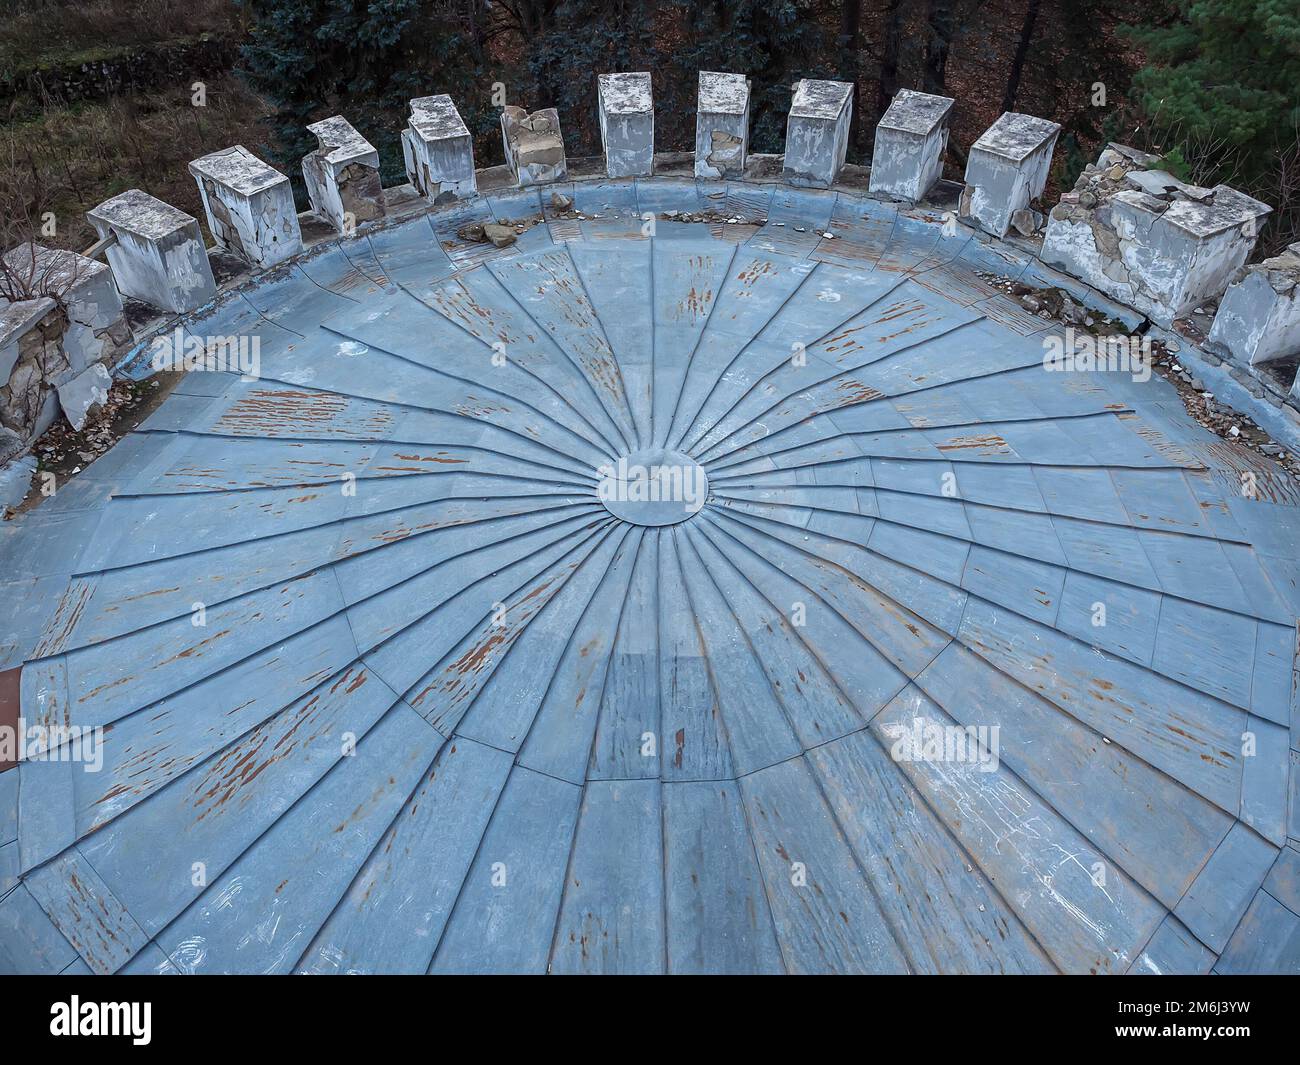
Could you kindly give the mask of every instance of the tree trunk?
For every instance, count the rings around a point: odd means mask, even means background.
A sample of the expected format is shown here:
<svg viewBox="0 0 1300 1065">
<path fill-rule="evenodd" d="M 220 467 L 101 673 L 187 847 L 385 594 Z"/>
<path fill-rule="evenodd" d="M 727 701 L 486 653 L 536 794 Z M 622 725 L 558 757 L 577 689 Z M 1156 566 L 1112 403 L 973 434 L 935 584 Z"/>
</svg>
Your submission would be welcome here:
<svg viewBox="0 0 1300 1065">
<path fill-rule="evenodd" d="M 883 32 L 882 51 L 877 98 L 877 121 L 882 116 L 899 89 L 898 80 L 902 4 L 904 0 L 889 0 Z"/>
<path fill-rule="evenodd" d="M 486 25 L 486 14 L 484 0 L 468 0 L 468 18 L 470 25 L 471 35 L 474 42 L 477 54 L 482 57 L 485 43 Z"/>
<path fill-rule="evenodd" d="M 929 0 L 927 7 L 927 20 L 929 32 L 925 57 L 924 88 L 926 92 L 942 95 L 945 91 L 945 70 L 952 33 L 952 0 Z"/>
<path fill-rule="evenodd" d="M 1002 105 L 1003 112 L 1013 111 L 1015 106 L 1023 71 L 1038 18 L 1041 0 L 1028 0 L 1027 7 L 1017 47 L 1014 54 Z"/>
<path fill-rule="evenodd" d="M 859 60 L 861 8 L 861 0 L 843 0 L 841 13 L 840 42 L 841 52 L 840 79 L 853 84 L 851 119 L 849 133 L 849 144 L 855 148 L 859 147 L 860 128 L 859 77 Z"/>
</svg>

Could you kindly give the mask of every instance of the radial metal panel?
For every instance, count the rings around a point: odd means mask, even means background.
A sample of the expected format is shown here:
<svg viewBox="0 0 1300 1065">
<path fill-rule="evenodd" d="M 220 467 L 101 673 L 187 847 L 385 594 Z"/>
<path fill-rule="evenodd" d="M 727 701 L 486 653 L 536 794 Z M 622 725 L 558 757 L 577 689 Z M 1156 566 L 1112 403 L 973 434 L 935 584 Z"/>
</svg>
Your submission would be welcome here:
<svg viewBox="0 0 1300 1065">
<path fill-rule="evenodd" d="M 1197 428 L 1162 381 L 1043 371 L 1053 325 L 1008 300 L 982 273 L 1061 283 L 1022 253 L 917 213 L 843 193 L 651 179 L 565 183 L 580 220 L 534 189 L 452 206 L 309 255 L 181 326 L 189 337 L 257 336 L 260 376 L 193 372 L 142 426 L 55 496 L 0 530 L 0 669 L 19 665 L 25 721 L 102 730 L 96 763 L 29 758 L 0 776 L 0 970 L 22 972 L 1292 972 L 1298 967 L 1294 675 L 1300 556 L 1296 487 Z M 547 219 L 505 250 L 459 237 L 465 222 L 541 212 Z M 677 495 L 644 499 L 631 487 L 640 464 L 677 476 Z M 707 210 L 736 222 L 690 223 L 643 216 Z M 933 735 L 971 739 L 964 752 L 926 749 Z M 1256 474 L 1258 497 L 1241 496 L 1242 473 Z"/>
</svg>

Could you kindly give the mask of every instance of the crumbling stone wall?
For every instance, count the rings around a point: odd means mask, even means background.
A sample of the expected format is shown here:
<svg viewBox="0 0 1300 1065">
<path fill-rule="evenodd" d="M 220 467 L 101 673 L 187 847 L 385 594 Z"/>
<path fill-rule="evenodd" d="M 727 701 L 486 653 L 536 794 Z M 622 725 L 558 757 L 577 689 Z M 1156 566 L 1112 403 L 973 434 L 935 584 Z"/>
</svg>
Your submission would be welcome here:
<svg viewBox="0 0 1300 1065">
<path fill-rule="evenodd" d="M 238 55 L 238 41 L 228 37 L 204 35 L 194 40 L 139 48 L 113 57 L 75 64 L 64 64 L 20 71 L 0 81 L 0 103 L 24 92 L 39 100 L 47 97 L 58 102 L 70 103 L 119 95 L 128 90 L 145 89 L 213 76 L 230 70 Z"/>
<path fill-rule="evenodd" d="M 44 431 L 53 420 L 56 407 L 55 390 L 57 385 L 73 373 L 63 341 L 69 322 L 66 310 L 52 299 L 41 299 L 8 305 L 3 312 L 10 331 L 8 338 L 0 334 L 0 371 L 10 364 L 7 373 L 0 373 L 0 464 L 14 456 L 35 436 Z"/>
<path fill-rule="evenodd" d="M 1051 212 L 1041 256 L 1045 263 L 1060 268 L 1165 326 L 1206 299 L 1219 295 L 1253 248 L 1260 221 L 1270 208 L 1224 185 L 1209 189 L 1187 184 L 1157 168 L 1158 160 L 1149 154 L 1112 143 L 1082 174 L 1074 187 Z"/>
<path fill-rule="evenodd" d="M 19 447 L 46 430 L 61 405 L 73 428 L 80 429 L 90 408 L 102 402 L 112 381 L 104 365 L 131 336 L 118 291 L 107 266 L 75 253 L 28 243 L 6 252 L 3 265 L 11 282 L 33 297 L 0 306 L 0 427 L 5 428 L 4 445 L 12 449 L 16 437 Z"/>
</svg>

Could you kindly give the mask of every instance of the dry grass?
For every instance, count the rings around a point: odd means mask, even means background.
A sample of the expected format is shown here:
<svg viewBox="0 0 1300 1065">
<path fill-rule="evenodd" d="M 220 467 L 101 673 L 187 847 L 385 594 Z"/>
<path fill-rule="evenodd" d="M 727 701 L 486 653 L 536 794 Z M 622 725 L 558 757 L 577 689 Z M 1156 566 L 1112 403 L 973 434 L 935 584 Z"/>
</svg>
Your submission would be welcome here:
<svg viewBox="0 0 1300 1065">
<path fill-rule="evenodd" d="M 140 188 L 202 219 L 197 187 L 185 164 L 207 152 L 241 143 L 260 156 L 266 154 L 266 130 L 260 120 L 271 112 L 269 105 L 231 74 L 207 84 L 207 107 L 192 107 L 189 86 L 179 86 L 153 93 L 116 97 L 101 103 L 49 108 L 33 119 L 0 124 L 0 240 L 5 248 L 32 238 L 44 244 L 82 250 L 95 242 L 96 234 L 83 215 L 87 209 L 128 188 Z M 56 229 L 52 235 L 42 230 L 42 222 L 52 216 Z"/>
</svg>

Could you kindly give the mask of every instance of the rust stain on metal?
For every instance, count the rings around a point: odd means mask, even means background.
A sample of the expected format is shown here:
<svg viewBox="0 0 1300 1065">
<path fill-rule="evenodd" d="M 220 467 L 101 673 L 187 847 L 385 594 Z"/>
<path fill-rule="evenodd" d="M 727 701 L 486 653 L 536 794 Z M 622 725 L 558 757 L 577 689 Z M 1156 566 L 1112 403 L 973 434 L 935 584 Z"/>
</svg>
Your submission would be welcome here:
<svg viewBox="0 0 1300 1065">
<path fill-rule="evenodd" d="M 222 413 L 213 426 L 214 432 L 261 437 L 299 434 L 303 429 L 349 436 L 351 431 L 342 418 L 349 410 L 350 401 L 347 397 L 324 391 L 308 391 L 285 389 L 251 389 Z M 387 429 L 392 421 L 391 414 L 379 407 L 359 423 L 358 428 L 377 434 Z"/>
<path fill-rule="evenodd" d="M 21 715 L 20 700 L 21 666 L 0 671 L 0 736 L 19 736 L 19 720 Z M 16 760 L 8 760 L 0 755 L 0 773 L 10 769 L 17 764 Z"/>
<path fill-rule="evenodd" d="M 35 657 L 47 657 L 59 653 L 67 645 L 95 590 L 95 582 L 88 580 L 74 580 L 60 597 L 58 604 L 46 624 L 34 653 Z"/>
<path fill-rule="evenodd" d="M 936 445 L 938 450 L 942 452 L 972 450 L 984 456 L 1012 454 L 1009 444 L 997 433 L 982 434 L 959 435 L 951 437 L 948 442 Z"/>
<path fill-rule="evenodd" d="M 844 394 L 833 406 L 840 408 L 867 402 L 882 398 L 884 394 L 878 390 L 861 382 L 849 379 L 835 384 L 836 391 Z"/>
</svg>

